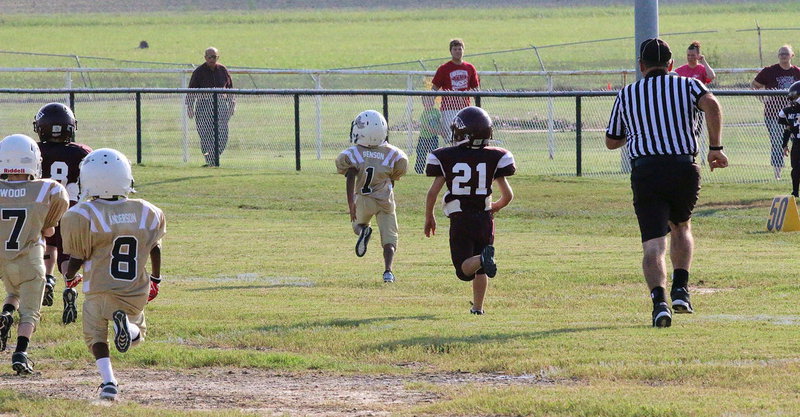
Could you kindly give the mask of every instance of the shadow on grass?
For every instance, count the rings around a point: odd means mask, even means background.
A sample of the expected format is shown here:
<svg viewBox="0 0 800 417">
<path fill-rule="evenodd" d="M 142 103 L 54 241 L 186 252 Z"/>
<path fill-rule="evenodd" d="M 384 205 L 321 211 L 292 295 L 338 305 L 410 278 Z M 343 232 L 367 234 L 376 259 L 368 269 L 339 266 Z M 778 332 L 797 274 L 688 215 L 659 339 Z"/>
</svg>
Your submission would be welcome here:
<svg viewBox="0 0 800 417">
<path fill-rule="evenodd" d="M 322 327 L 354 328 L 366 325 L 383 322 L 391 322 L 403 320 L 433 320 L 437 317 L 433 315 L 417 315 L 413 316 L 395 316 L 379 317 L 359 319 L 336 319 L 325 321 L 307 322 L 290 325 L 273 325 L 256 328 L 257 331 L 272 332 L 281 332 Z"/>
<path fill-rule="evenodd" d="M 597 327 L 573 328 L 564 328 L 533 332 L 513 333 L 483 334 L 468 335 L 457 337 L 418 337 L 373 345 L 365 346 L 360 350 L 369 352 L 380 351 L 387 351 L 392 352 L 399 349 L 413 347 L 420 347 L 428 353 L 438 353 L 445 354 L 460 350 L 469 345 L 484 343 L 505 342 L 510 340 L 521 339 L 531 340 L 542 339 L 559 335 L 602 330 L 615 330 L 625 327 L 639 327 L 637 326 L 601 326 Z"/>
</svg>

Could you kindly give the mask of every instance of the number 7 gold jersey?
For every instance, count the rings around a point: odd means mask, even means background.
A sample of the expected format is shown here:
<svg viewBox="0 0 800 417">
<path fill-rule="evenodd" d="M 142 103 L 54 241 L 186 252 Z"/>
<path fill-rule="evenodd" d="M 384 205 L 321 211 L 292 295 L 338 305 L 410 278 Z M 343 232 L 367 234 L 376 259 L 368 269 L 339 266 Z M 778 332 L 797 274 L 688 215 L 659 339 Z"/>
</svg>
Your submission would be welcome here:
<svg viewBox="0 0 800 417">
<path fill-rule="evenodd" d="M 28 181 L 0 181 L 0 245 L 2 245 L 2 261 L 9 261 L 25 255 L 36 245 L 45 246 L 41 231 L 44 229 L 55 226 L 68 207 L 69 202 L 65 188 L 55 181 L 47 179 Z"/>
<path fill-rule="evenodd" d="M 98 199 L 79 203 L 68 211 L 62 218 L 61 227 L 64 251 L 72 257 L 84 260 L 84 293 L 112 292 L 122 297 L 142 297 L 145 303 L 149 289 L 149 278 L 146 268 L 151 249 L 158 244 L 166 231 L 165 215 L 159 208 L 142 199 L 123 199 L 117 200 L 108 200 Z"/>
</svg>

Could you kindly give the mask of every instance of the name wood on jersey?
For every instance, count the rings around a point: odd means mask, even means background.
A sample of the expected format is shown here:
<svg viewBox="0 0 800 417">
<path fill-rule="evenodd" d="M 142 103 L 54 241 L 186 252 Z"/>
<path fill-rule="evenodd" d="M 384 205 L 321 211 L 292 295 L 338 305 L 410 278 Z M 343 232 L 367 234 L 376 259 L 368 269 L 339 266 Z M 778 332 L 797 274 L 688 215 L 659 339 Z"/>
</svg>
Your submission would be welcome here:
<svg viewBox="0 0 800 417">
<path fill-rule="evenodd" d="M 381 152 L 367 151 L 363 151 L 362 154 L 364 158 L 381 159 L 382 161 L 385 157 L 385 154 Z"/>
<path fill-rule="evenodd" d="M 111 225 L 118 224 L 124 224 L 135 223 L 137 222 L 135 213 L 122 213 L 118 214 L 110 215 L 110 221 Z"/>
<path fill-rule="evenodd" d="M 0 189 L 0 197 L 6 197 L 15 198 L 24 197 L 26 194 L 26 189 L 22 188 L 20 189 Z"/>
</svg>

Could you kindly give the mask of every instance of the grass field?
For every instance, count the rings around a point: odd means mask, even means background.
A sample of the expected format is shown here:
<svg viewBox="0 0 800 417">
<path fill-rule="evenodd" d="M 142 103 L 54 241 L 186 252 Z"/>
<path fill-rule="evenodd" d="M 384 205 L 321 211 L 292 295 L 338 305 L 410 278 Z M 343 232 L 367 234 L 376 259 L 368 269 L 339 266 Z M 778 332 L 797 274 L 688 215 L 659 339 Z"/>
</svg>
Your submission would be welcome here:
<svg viewBox="0 0 800 417">
<path fill-rule="evenodd" d="M 80 55 L 84 67 L 106 67 L 118 64 L 88 59 L 92 56 L 129 60 L 201 64 L 203 49 L 212 44 L 220 49 L 223 63 L 230 66 L 265 68 L 337 68 L 431 59 L 426 65 L 432 70 L 440 63 L 438 59 L 449 56 L 447 46 L 452 37 L 463 37 L 467 46 L 467 58 L 480 69 L 539 70 L 539 63 L 532 51 L 472 58 L 468 55 L 494 51 L 632 36 L 634 29 L 633 6 L 595 6 L 589 1 L 586 7 L 470 8 L 469 13 L 457 17 L 448 8 L 388 10 L 319 9 L 194 12 L 87 14 L 59 15 L 56 20 L 47 15 L 6 15 L 0 29 L 0 36 L 8 41 L 4 50 Z M 800 14 L 790 1 L 726 4 L 663 4 L 660 8 L 660 33 L 716 31 L 712 33 L 665 36 L 677 48 L 679 63 L 683 57 L 683 47 L 697 37 L 705 43 L 708 61 L 718 68 L 759 67 L 758 39 L 755 33 L 737 31 L 755 28 L 756 20 L 762 29 L 765 65 L 775 62 L 774 51 L 782 44 L 791 41 L 797 32 L 768 29 L 791 28 Z M 633 57 L 632 39 L 612 42 L 544 48 L 539 51 L 547 69 L 607 69 L 630 68 Z M 14 55 L 5 60 L 4 66 L 17 67 L 33 66 L 44 67 L 75 66 L 75 59 L 36 56 L 30 57 Z M 151 48 L 137 50 L 140 40 L 147 40 Z"/>
<path fill-rule="evenodd" d="M 517 199 L 497 217 L 498 276 L 491 281 L 485 316 L 469 316 L 470 286 L 455 279 L 449 259 L 446 219 L 437 211 L 439 234 L 430 240 L 422 235 L 422 207 L 428 179 L 411 176 L 398 183 L 397 194 L 401 240 L 395 268 L 398 281 L 390 286 L 381 283 L 382 263 L 375 245 L 364 258 L 356 258 L 344 204 L 342 177 L 331 174 L 304 175 L 230 169 L 150 167 L 136 167 L 138 194 L 165 209 L 169 224 L 164 246 L 164 282 L 160 297 L 148 306 L 148 341 L 124 355 L 111 353 L 125 401 L 108 409 L 94 403 L 95 367 L 81 340 L 80 323 L 67 327 L 58 324 L 59 307 L 47 307 L 30 351 L 42 375 L 24 380 L 7 374 L 0 377 L 0 410 L 5 413 L 46 416 L 59 409 L 66 415 L 150 415 L 155 411 L 189 416 L 196 408 L 219 414 L 245 412 L 302 415 L 425 415 L 672 416 L 793 415 L 800 406 L 796 376 L 800 368 L 798 359 L 795 256 L 800 234 L 765 232 L 769 199 L 788 185 L 711 185 L 704 187 L 694 221 L 697 248 L 691 281 L 697 314 L 676 317 L 670 330 L 651 329 L 649 302 L 640 271 L 640 246 L 626 181 L 522 176 L 511 178 Z M 273 381 L 255 392 L 227 391 L 221 387 L 257 387 L 266 380 Z"/>
</svg>

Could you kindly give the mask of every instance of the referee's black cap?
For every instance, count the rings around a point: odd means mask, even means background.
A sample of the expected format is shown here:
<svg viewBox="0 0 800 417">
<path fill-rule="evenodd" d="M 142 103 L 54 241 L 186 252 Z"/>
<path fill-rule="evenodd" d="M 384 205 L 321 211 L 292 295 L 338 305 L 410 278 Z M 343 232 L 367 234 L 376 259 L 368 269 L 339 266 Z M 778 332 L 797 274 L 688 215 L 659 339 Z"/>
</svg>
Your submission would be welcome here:
<svg viewBox="0 0 800 417">
<path fill-rule="evenodd" d="M 650 38 L 641 43 L 639 50 L 639 55 L 642 62 L 651 66 L 667 66 L 672 56 L 670 48 L 667 42 L 659 38 Z"/>
</svg>

